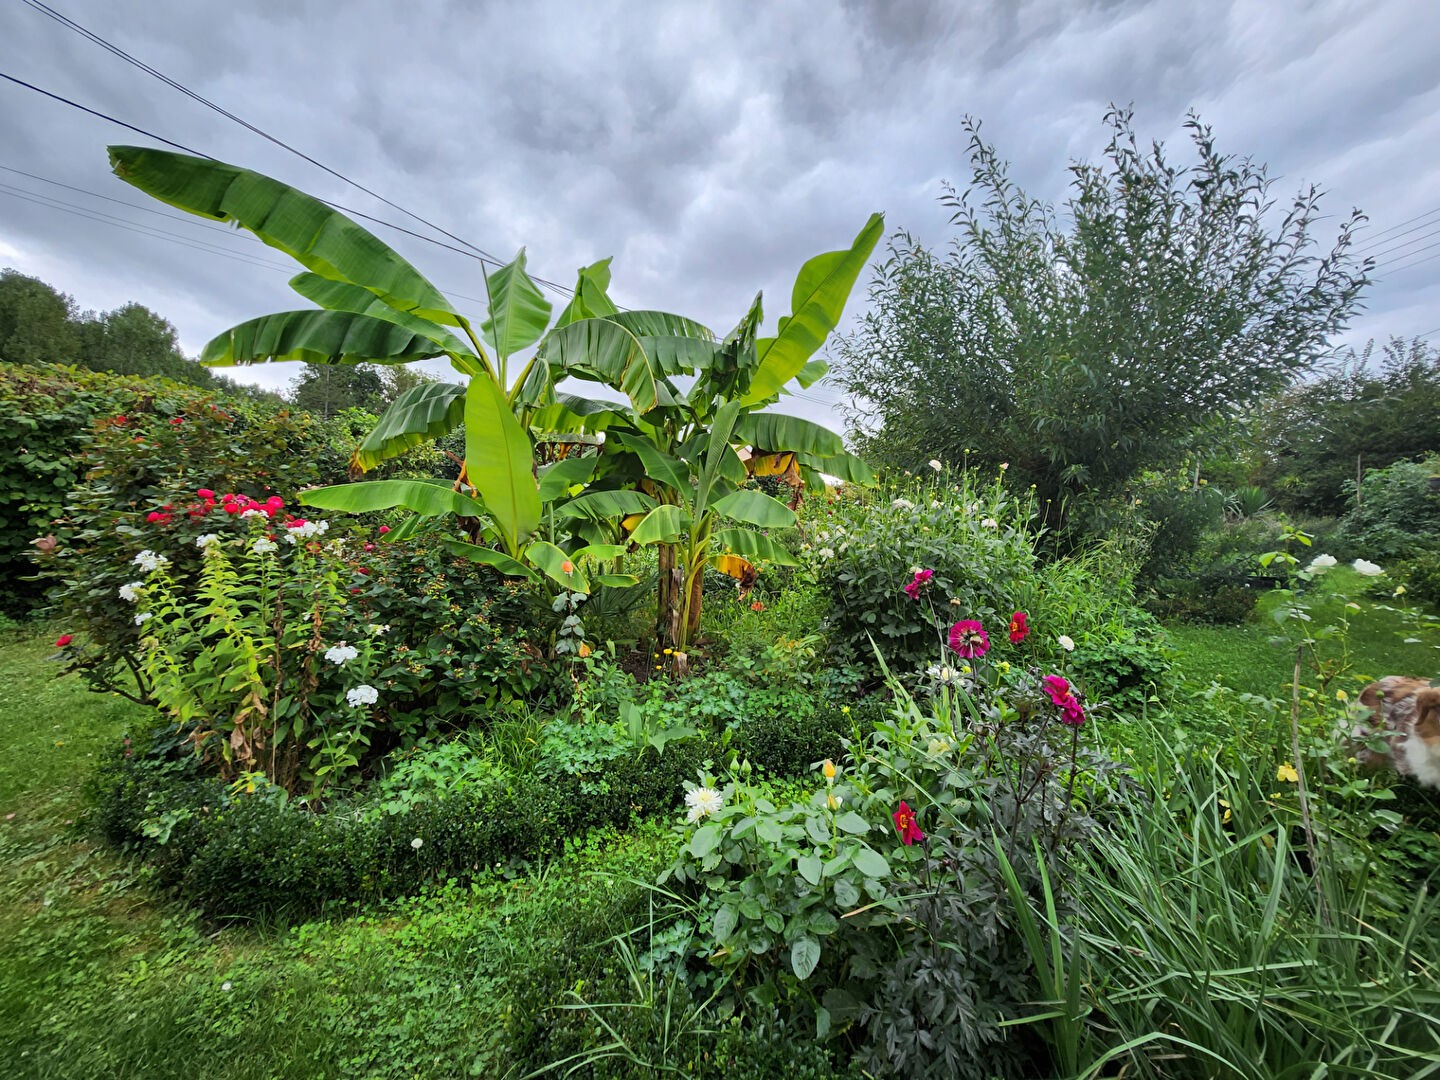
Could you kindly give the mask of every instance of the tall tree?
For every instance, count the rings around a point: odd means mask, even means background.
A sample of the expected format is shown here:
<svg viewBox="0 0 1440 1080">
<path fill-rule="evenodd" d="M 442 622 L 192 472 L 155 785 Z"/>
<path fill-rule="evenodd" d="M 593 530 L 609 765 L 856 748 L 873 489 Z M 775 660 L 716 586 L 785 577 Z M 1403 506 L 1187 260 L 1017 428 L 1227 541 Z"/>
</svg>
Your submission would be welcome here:
<svg viewBox="0 0 1440 1080">
<path fill-rule="evenodd" d="M 358 408 L 377 413 L 384 407 L 384 386 L 380 374 L 373 365 L 362 364 L 344 365 L 305 363 L 303 372 L 291 382 L 291 397 L 297 407 L 327 418 L 349 408 Z"/>
<path fill-rule="evenodd" d="M 40 280 L 8 268 L 0 273 L 0 359 L 18 363 L 74 363 L 76 349 L 79 342 L 74 301 Z"/>
<path fill-rule="evenodd" d="M 1161 144 L 1138 145 L 1129 110 L 1111 108 L 1105 119 L 1111 136 L 1101 164 L 1073 163 L 1066 219 L 1016 186 L 995 149 L 982 139 L 978 122 L 967 121 L 972 180 L 963 195 L 947 187 L 944 199 L 959 235 L 950 253 L 940 256 L 898 233 L 872 283 L 872 311 L 838 349 L 840 382 L 853 397 L 850 425 L 861 450 L 883 461 L 908 465 L 936 457 L 1012 467 L 1011 476 L 1035 484 L 1052 525 L 1094 525 L 1092 513 L 1143 469 L 1170 464 L 1211 426 L 1309 369 L 1354 310 L 1371 267 L 1348 254 L 1353 230 L 1363 217 L 1352 212 L 1327 253 L 1317 253 L 1311 233 L 1322 193 L 1311 186 L 1275 215 L 1266 168 L 1217 153 L 1210 130 L 1191 114 L 1186 124 L 1197 160 L 1188 169 L 1170 166 Z"/>
</svg>

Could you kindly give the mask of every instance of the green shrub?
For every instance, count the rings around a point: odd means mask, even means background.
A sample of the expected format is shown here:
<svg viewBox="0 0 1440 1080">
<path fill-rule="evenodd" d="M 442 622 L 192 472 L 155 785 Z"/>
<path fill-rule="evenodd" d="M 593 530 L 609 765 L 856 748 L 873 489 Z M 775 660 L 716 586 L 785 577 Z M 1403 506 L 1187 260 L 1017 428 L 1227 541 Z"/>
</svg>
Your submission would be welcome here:
<svg viewBox="0 0 1440 1080">
<path fill-rule="evenodd" d="M 1440 607 L 1440 551 L 1429 551 L 1397 562 L 1390 569 L 1390 574 L 1404 585 L 1411 599 Z"/>
<path fill-rule="evenodd" d="M 1342 534 L 1357 556 L 1374 561 L 1392 560 L 1424 552 L 1440 550 L 1440 490 L 1432 490 L 1430 479 L 1440 473 L 1440 457 L 1432 457 L 1421 463 L 1403 461 L 1369 473 L 1364 477 L 1362 502 L 1354 506 L 1355 484 L 1348 481 L 1346 489 L 1351 504 L 1343 519 Z"/>
<path fill-rule="evenodd" d="M 999 481 L 981 486 L 967 473 L 935 475 L 859 490 L 815 511 L 808 557 L 815 560 L 832 602 L 827 632 L 834 650 L 844 659 L 871 667 L 876 651 L 893 672 L 911 673 L 935 661 L 941 649 L 936 625 L 974 618 L 992 626 L 1005 623 L 1016 606 L 1017 585 L 1035 573 L 1036 560 L 1031 545 L 1031 508 L 1028 501 L 1014 498 Z M 917 568 L 935 571 L 927 593 L 918 601 L 903 592 Z"/>
</svg>

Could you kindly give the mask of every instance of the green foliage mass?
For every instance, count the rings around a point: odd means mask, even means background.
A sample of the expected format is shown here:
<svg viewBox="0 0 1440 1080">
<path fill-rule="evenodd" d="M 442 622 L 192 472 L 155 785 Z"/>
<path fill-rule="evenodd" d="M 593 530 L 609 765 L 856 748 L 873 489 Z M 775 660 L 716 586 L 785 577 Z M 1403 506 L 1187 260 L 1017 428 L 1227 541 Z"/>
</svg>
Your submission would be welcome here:
<svg viewBox="0 0 1440 1080">
<path fill-rule="evenodd" d="M 1186 125 L 1197 161 L 1189 169 L 1171 166 L 1160 144 L 1142 148 L 1127 110 L 1114 109 L 1106 117 L 1111 139 L 1101 163 L 1074 163 L 1066 222 L 1048 205 L 1017 188 L 998 152 L 969 124 L 972 181 L 964 193 L 945 195 L 960 237 L 948 257 L 937 254 L 899 233 L 872 280 L 872 311 L 839 349 L 840 380 L 858 401 L 851 425 L 860 451 L 877 461 L 914 469 L 931 457 L 958 464 L 966 454 L 991 468 L 1007 461 L 1022 484 L 1034 483 L 1049 524 L 1076 523 L 1081 535 L 1096 535 L 1090 504 L 1112 497 L 1143 469 L 1169 466 L 1219 421 L 1308 369 L 1355 308 L 1369 269 L 1347 253 L 1358 214 L 1342 221 L 1332 249 L 1316 251 L 1313 230 L 1320 198 L 1317 188 L 1301 191 L 1282 215 L 1269 215 L 1271 180 L 1261 166 L 1216 151 L 1210 130 L 1192 116 Z"/>
<path fill-rule="evenodd" d="M 1360 500 L 1356 501 L 1354 480 L 1347 482 L 1346 492 L 1350 506 L 1341 523 L 1341 537 L 1356 553 L 1372 561 L 1382 562 L 1401 557 L 1440 551 L 1440 480 L 1432 487 L 1431 478 L 1440 476 L 1440 455 L 1421 462 L 1400 461 L 1366 475 Z"/>
</svg>

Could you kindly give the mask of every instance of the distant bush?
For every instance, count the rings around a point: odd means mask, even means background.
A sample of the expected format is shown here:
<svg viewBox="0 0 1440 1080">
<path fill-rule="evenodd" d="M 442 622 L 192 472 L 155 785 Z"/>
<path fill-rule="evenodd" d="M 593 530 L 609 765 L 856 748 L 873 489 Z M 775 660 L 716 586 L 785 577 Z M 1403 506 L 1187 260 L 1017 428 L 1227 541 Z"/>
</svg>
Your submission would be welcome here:
<svg viewBox="0 0 1440 1080">
<path fill-rule="evenodd" d="M 1346 492 L 1350 507 L 1342 521 L 1342 535 L 1358 555 L 1373 561 L 1400 558 L 1428 551 L 1440 550 L 1440 490 L 1431 489 L 1431 477 L 1440 476 L 1440 457 L 1432 457 L 1420 462 L 1403 461 L 1369 473 L 1363 478 L 1360 501 L 1356 505 L 1354 481 L 1347 482 Z"/>
</svg>

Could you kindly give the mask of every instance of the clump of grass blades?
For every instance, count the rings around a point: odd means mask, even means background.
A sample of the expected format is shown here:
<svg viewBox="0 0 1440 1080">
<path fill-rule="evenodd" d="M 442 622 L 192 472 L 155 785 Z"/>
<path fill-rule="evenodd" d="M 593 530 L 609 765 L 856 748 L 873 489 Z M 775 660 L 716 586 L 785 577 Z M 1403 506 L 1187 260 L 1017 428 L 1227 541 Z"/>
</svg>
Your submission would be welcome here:
<svg viewBox="0 0 1440 1080">
<path fill-rule="evenodd" d="M 1068 926 L 1057 919 L 1053 894 L 1042 897 L 1037 911 L 1019 895 L 1021 924 L 1050 1002 L 1035 1015 L 1066 1075 L 1088 1078 L 1114 1073 L 1164 1078 L 1215 1077 L 1275 1080 L 1323 1075 L 1342 1077 L 1440 1076 L 1440 964 L 1437 960 L 1440 902 L 1423 887 L 1406 911 L 1377 910 L 1373 860 L 1337 857 L 1346 845 L 1364 843 L 1327 824 L 1317 868 L 1292 843 L 1294 808 L 1268 794 L 1276 787 L 1240 763 L 1168 755 L 1162 747 L 1152 765 L 1144 794 L 1110 824 L 1111 836 L 1079 856 L 1067 883 L 1044 886 L 1070 890 L 1077 914 Z"/>
</svg>

